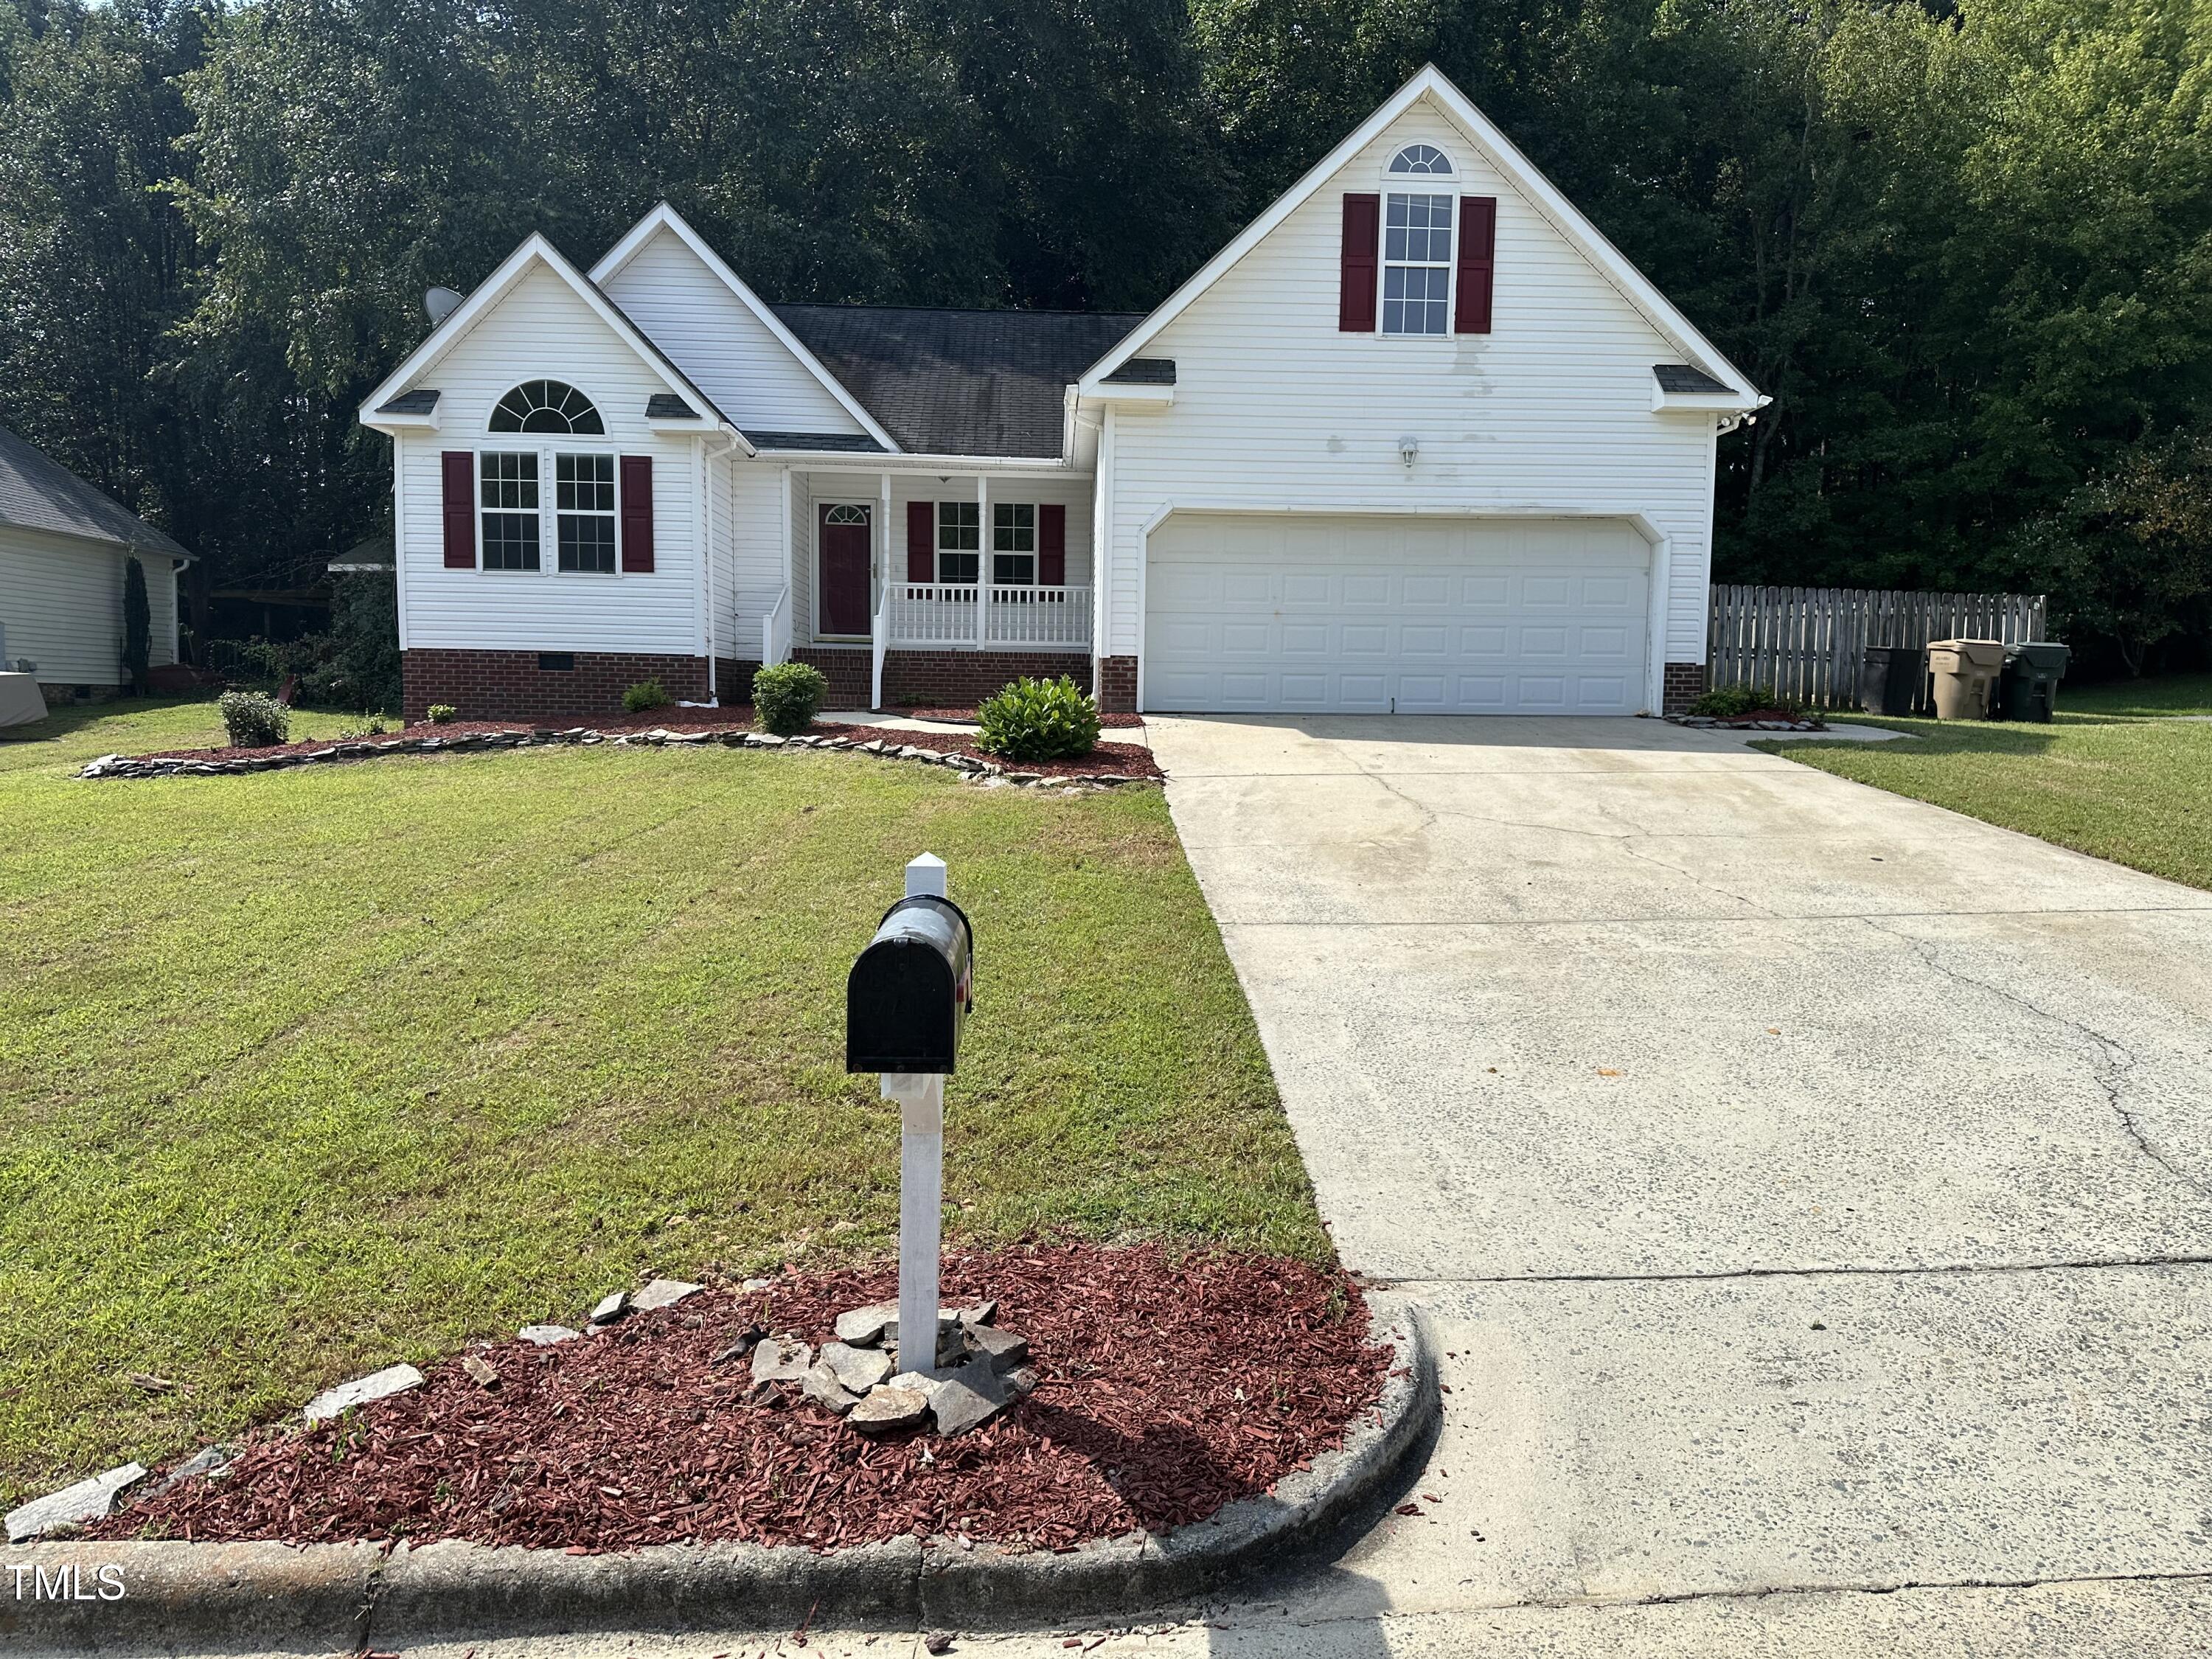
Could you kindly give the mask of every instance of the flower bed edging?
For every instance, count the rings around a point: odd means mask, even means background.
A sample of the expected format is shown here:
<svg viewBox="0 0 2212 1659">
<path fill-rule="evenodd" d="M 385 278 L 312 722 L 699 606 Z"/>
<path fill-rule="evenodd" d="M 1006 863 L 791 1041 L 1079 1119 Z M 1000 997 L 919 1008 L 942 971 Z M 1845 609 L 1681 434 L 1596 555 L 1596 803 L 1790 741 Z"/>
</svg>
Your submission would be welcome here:
<svg viewBox="0 0 2212 1659">
<path fill-rule="evenodd" d="M 594 745 L 691 747 L 707 744 L 768 750 L 818 749 L 846 750 L 942 766 L 997 787 L 1107 787 L 1160 781 L 1158 778 L 1116 774 L 1040 775 L 957 752 L 874 739 L 861 743 L 833 735 L 799 734 L 787 738 L 754 732 L 609 732 L 579 727 L 467 734 L 448 738 L 428 736 L 341 741 L 305 751 L 251 756 L 225 760 L 201 760 L 176 756 L 135 757 L 112 753 L 89 762 L 76 775 L 85 780 L 234 775 L 404 755 L 441 754 L 543 746 Z"/>
<path fill-rule="evenodd" d="M 666 1545 L 594 1556 L 450 1541 L 385 1553 L 374 1545 L 71 1541 L 0 1551 L 0 1572 L 16 1565 L 81 1585 L 88 1600 L 0 1599 L 0 1638 L 27 1638 L 26 1645 L 135 1651 L 276 1638 L 321 1650 L 356 1652 L 435 1639 L 472 1640 L 573 1631 L 774 1630 L 811 1624 L 854 1629 L 1020 1629 L 1175 1606 L 1313 1546 L 1382 1492 L 1436 1423 L 1440 1401 L 1432 1341 L 1417 1312 L 1402 1304 L 1376 1332 L 1395 1352 L 1380 1400 L 1346 1434 L 1343 1446 L 1279 1482 L 1274 1491 L 1165 1534 L 1133 1534 L 1060 1553 L 1010 1553 L 954 1540 L 898 1540 L 823 1554 L 793 1546 Z M 126 1593 L 97 1600 L 100 1567 L 118 1569 Z"/>
</svg>

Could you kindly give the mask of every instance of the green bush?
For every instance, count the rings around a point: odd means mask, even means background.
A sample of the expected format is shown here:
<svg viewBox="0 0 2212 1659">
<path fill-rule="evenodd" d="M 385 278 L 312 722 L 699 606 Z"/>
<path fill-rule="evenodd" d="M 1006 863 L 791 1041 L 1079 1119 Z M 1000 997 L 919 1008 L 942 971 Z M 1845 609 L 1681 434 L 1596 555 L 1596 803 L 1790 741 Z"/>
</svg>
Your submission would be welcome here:
<svg viewBox="0 0 2212 1659">
<path fill-rule="evenodd" d="M 977 748 L 1018 762 L 1041 762 L 1077 757 L 1090 753 L 1100 738 L 1101 724 L 1095 701 L 1065 675 L 1054 681 L 1024 678 L 1010 684 L 980 706 Z"/>
<path fill-rule="evenodd" d="M 289 740 L 289 709 L 262 691 L 240 690 L 224 693 L 217 701 L 231 747 L 256 748 L 279 745 Z"/>
<path fill-rule="evenodd" d="M 623 695 L 623 707 L 625 712 L 635 714 L 668 706 L 672 701 L 658 677 L 629 685 Z"/>
<path fill-rule="evenodd" d="M 757 672 L 752 681 L 752 700 L 758 723 L 769 732 L 788 736 L 805 731 L 811 723 L 830 689 L 825 675 L 811 665 L 797 662 L 787 662 L 763 667 Z"/>
<path fill-rule="evenodd" d="M 428 720 L 433 723 L 441 724 L 449 723 L 457 718 L 459 712 L 455 706 L 445 704 L 430 705 L 427 711 Z"/>
<path fill-rule="evenodd" d="M 371 713 L 343 725 L 337 734 L 342 740 L 350 740 L 386 734 L 390 728 L 382 714 Z"/>
<path fill-rule="evenodd" d="M 1794 715 L 1796 712 L 1792 705 L 1770 693 L 1748 686 L 1729 686 L 1708 691 L 1693 702 L 1688 712 L 1696 715 L 1722 719 L 1741 718 L 1759 711 L 1770 710 Z"/>
</svg>

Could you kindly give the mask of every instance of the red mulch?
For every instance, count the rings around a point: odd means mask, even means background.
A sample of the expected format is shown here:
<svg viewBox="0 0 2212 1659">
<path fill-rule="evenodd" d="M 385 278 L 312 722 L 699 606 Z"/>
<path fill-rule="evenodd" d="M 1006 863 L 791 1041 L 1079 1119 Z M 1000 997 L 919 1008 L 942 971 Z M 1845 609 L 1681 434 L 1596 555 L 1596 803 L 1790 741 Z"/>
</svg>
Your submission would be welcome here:
<svg viewBox="0 0 2212 1659">
<path fill-rule="evenodd" d="M 409 1538 L 592 1550 L 690 1540 L 842 1546 L 905 1535 L 960 1534 L 1029 1548 L 1063 1549 L 1088 1540 L 1187 1524 L 1271 1486 L 1341 1442 L 1346 1425 L 1376 1400 L 1391 1350 L 1369 1343 L 1366 1304 L 1343 1274 L 1291 1260 L 1223 1254 L 1171 1261 L 1157 1247 L 1028 1246 L 947 1259 L 942 1281 L 948 1304 L 998 1297 L 998 1324 L 1028 1337 L 1042 1381 L 1034 1395 L 966 1436 L 866 1438 L 793 1392 L 751 1399 L 748 1362 L 711 1363 L 734 1332 L 755 1322 L 819 1345 L 840 1310 L 896 1297 L 895 1267 L 787 1275 L 759 1293 L 712 1287 L 666 1311 L 635 1315 L 599 1335 L 540 1349 L 515 1340 L 479 1351 L 500 1374 L 495 1387 L 480 1388 L 452 1360 L 429 1371 L 424 1386 L 315 1427 L 258 1430 L 226 1473 L 127 1506 L 91 1530 L 94 1537 L 321 1541 Z"/>
<path fill-rule="evenodd" d="M 1070 760 L 1053 762 L 1018 762 L 977 749 L 972 734 L 945 732 L 918 732 L 884 727 L 818 725 L 813 729 L 860 742 L 881 738 L 884 742 L 929 749 L 943 753 L 959 752 L 998 764 L 1010 770 L 1030 771 L 1047 775 L 1108 775 L 1157 779 L 1164 776 L 1147 746 L 1101 740 L 1089 755 Z"/>
<path fill-rule="evenodd" d="M 909 718 L 937 721 L 975 723 L 979 717 L 979 710 L 973 706 L 962 708 L 896 708 L 884 711 Z M 1139 729 L 1145 723 L 1143 716 L 1138 714 L 1101 712 L 1099 718 L 1103 728 Z"/>
</svg>

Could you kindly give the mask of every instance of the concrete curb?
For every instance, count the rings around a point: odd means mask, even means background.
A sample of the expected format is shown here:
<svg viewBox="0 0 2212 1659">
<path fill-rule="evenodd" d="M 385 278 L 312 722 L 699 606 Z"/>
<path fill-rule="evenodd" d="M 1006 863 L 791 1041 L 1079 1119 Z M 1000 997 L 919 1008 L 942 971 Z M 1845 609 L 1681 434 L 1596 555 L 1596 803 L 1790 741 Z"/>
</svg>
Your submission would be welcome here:
<svg viewBox="0 0 2212 1659">
<path fill-rule="evenodd" d="M 453 1542 L 390 1550 L 368 1543 L 322 1545 L 60 1542 L 0 1550 L 0 1654 L 282 1651 L 315 1654 L 581 1631 L 763 1630 L 821 1623 L 852 1630 L 1019 1629 L 1143 1611 L 1192 1600 L 1250 1571 L 1279 1569 L 1381 1492 L 1438 1417 L 1439 1396 L 1433 1346 L 1415 1311 L 1394 1312 L 1376 1333 L 1396 1351 L 1380 1401 L 1347 1434 L 1345 1446 L 1279 1483 L 1274 1492 L 1164 1535 L 1137 1533 L 1056 1554 L 902 1540 L 823 1554 L 793 1547 L 668 1545 L 596 1556 Z M 118 1575 L 123 1593 L 101 1599 Z"/>
</svg>

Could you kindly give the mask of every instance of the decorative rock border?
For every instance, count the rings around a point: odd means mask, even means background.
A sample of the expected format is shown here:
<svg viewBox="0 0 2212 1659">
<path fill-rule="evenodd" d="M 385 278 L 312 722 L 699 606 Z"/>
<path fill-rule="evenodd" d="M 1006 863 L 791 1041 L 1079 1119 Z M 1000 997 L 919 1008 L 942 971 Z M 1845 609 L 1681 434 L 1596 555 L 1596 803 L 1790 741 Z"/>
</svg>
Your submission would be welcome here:
<svg viewBox="0 0 2212 1659">
<path fill-rule="evenodd" d="M 1742 731 L 1750 730 L 1780 732 L 1823 732 L 1829 729 L 1826 722 L 1814 719 L 1784 720 L 1735 719 L 1675 714 L 1663 716 L 1667 722 L 1692 728 Z"/>
<path fill-rule="evenodd" d="M 584 1631 L 768 1630 L 819 1622 L 860 1629 L 1022 1629 L 1176 1606 L 1256 1571 L 1278 1569 L 1379 1495 L 1435 1424 L 1440 1406 L 1433 1342 L 1410 1306 L 1391 1315 L 1376 1334 L 1395 1351 L 1379 1401 L 1347 1431 L 1344 1446 L 1278 1483 L 1275 1490 L 1162 1535 L 1138 1533 L 1065 1552 L 1015 1553 L 956 1539 L 898 1540 L 821 1554 L 796 1546 L 669 1545 L 595 1556 L 451 1541 L 420 1546 L 64 1542 L 0 1552 L 0 1575 L 20 1566 L 25 1584 L 56 1586 L 55 1595 L 0 1596 L 0 1646 L 130 1652 L 270 1644 L 305 1650 L 358 1652 L 437 1640 L 462 1641 Z"/>
<path fill-rule="evenodd" d="M 967 781 L 991 787 L 1103 788 L 1161 782 L 1159 778 L 1114 775 L 1048 775 L 1008 768 L 963 753 L 872 739 L 862 743 L 829 735 L 800 734 L 787 738 L 756 732 L 655 730 L 611 732 L 581 726 L 564 729 L 536 728 L 525 732 L 465 733 L 446 739 L 432 735 L 380 741 L 354 738 L 307 750 L 218 760 L 109 754 L 88 763 L 76 775 L 84 779 L 232 775 L 404 755 L 439 754 L 544 746 L 718 746 L 760 750 L 842 750 L 945 767 L 965 775 Z"/>
</svg>

